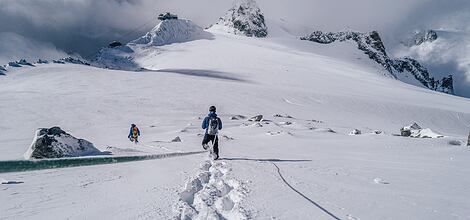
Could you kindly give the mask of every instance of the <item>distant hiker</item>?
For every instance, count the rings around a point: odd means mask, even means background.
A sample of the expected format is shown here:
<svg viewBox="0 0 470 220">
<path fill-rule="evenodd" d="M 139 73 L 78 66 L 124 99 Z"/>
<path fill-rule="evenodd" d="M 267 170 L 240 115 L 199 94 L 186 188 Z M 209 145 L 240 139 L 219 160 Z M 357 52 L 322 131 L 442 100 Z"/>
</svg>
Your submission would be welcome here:
<svg viewBox="0 0 470 220">
<path fill-rule="evenodd" d="M 138 138 L 140 135 L 140 131 L 136 125 L 135 124 L 131 124 L 131 126 L 128 137 L 132 143 L 133 142 L 138 143 Z"/>
<path fill-rule="evenodd" d="M 209 113 L 207 117 L 206 116 L 202 123 L 202 129 L 206 129 L 204 137 L 202 143 L 203 148 L 206 149 L 209 147 L 207 143 L 212 142 L 213 148 L 213 152 L 215 155 L 214 161 L 215 159 L 216 161 L 219 157 L 218 138 L 218 131 L 222 129 L 222 123 L 221 119 L 217 116 L 216 111 L 216 107 L 212 105 L 209 109 Z"/>
</svg>

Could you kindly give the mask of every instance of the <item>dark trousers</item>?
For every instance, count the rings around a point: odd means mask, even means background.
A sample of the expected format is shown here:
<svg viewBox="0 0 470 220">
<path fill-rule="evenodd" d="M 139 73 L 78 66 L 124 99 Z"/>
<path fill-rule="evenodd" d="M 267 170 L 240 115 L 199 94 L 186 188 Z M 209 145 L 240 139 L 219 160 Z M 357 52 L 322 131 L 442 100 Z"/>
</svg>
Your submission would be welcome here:
<svg viewBox="0 0 470 220">
<path fill-rule="evenodd" d="M 202 144 L 203 146 L 209 143 L 210 142 L 212 142 L 213 146 L 213 151 L 218 157 L 219 153 L 218 143 L 218 139 L 217 135 L 213 135 L 205 134 L 204 138 L 203 139 Z"/>
</svg>

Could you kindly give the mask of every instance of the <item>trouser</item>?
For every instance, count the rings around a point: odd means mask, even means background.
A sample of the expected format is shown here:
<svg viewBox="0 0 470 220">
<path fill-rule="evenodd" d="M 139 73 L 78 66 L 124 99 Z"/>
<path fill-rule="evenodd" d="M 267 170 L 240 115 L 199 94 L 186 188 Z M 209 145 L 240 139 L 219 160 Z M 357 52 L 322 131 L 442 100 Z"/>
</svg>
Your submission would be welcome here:
<svg viewBox="0 0 470 220">
<path fill-rule="evenodd" d="M 218 143 L 218 139 L 217 135 L 213 135 L 205 134 L 205 135 L 203 139 L 202 144 L 203 146 L 209 143 L 210 141 L 213 145 L 213 151 L 218 157 L 219 153 Z"/>
<path fill-rule="evenodd" d="M 137 144 L 138 140 L 138 136 L 133 136 L 129 137 L 129 138 L 131 142 L 136 142 Z"/>
</svg>

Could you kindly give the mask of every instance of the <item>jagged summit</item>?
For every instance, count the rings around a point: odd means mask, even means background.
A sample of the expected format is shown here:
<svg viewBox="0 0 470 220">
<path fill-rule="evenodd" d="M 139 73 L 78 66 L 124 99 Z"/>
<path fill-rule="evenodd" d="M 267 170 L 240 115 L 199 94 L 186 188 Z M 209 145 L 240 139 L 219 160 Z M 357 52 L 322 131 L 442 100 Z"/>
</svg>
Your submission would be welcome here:
<svg viewBox="0 0 470 220">
<path fill-rule="evenodd" d="M 257 4 L 255 0 L 242 0 L 235 3 L 233 7 L 222 17 L 219 20 L 214 26 L 226 27 L 225 29 L 230 32 L 238 35 L 242 35 L 250 37 L 258 37 L 260 38 L 268 36 L 268 31 L 265 23 L 265 19 L 263 14 Z"/>
<path fill-rule="evenodd" d="M 405 42 L 404 43 L 405 45 L 410 46 L 418 46 L 426 42 L 432 42 L 438 39 L 438 35 L 436 31 L 432 30 L 416 30 L 415 32 L 414 30 L 413 36 Z"/>
<path fill-rule="evenodd" d="M 203 37 L 205 33 L 203 29 L 191 21 L 183 19 L 167 19 L 162 21 L 145 35 L 131 42 L 131 43 L 136 44 L 144 44 L 154 46 L 159 46 L 168 44 L 175 43 L 183 42 L 197 39 Z"/>
<path fill-rule="evenodd" d="M 403 81 L 413 84 L 421 85 L 432 90 L 438 91 L 451 94 L 454 94 L 453 81 L 452 74 L 439 80 L 437 80 L 430 74 L 428 70 L 424 67 L 416 60 L 409 57 L 392 59 L 388 56 L 382 40 L 378 32 L 374 31 L 368 33 L 364 33 L 350 30 L 345 31 L 324 33 L 320 31 L 316 31 L 309 35 L 301 38 L 301 40 L 306 40 L 324 44 L 329 44 L 337 41 L 341 42 L 350 40 L 356 42 L 358 49 L 364 52 L 372 60 L 384 68 L 394 77 Z M 414 78 L 414 82 L 411 82 L 408 77 L 410 75 Z"/>
</svg>

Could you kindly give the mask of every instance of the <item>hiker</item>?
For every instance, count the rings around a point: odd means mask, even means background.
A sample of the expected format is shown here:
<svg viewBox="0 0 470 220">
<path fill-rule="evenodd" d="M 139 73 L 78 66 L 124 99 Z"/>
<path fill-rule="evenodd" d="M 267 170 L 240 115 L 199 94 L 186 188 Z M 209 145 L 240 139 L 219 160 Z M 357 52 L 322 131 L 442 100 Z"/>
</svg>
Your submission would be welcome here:
<svg viewBox="0 0 470 220">
<path fill-rule="evenodd" d="M 204 137 L 202 143 L 202 145 L 205 150 L 209 147 L 207 143 L 212 142 L 213 148 L 213 152 L 215 155 L 214 161 L 215 159 L 216 161 L 219 157 L 218 138 L 218 131 L 222 129 L 222 123 L 221 119 L 217 116 L 216 111 L 216 107 L 214 106 L 210 106 L 209 111 L 209 113 L 207 117 L 205 117 L 202 123 L 202 129 L 206 129 Z"/>
<path fill-rule="evenodd" d="M 140 131 L 136 125 L 135 124 L 131 124 L 131 126 L 128 137 L 129 138 L 131 142 L 135 142 L 137 145 L 138 141 L 138 137 L 140 136 Z"/>
</svg>

